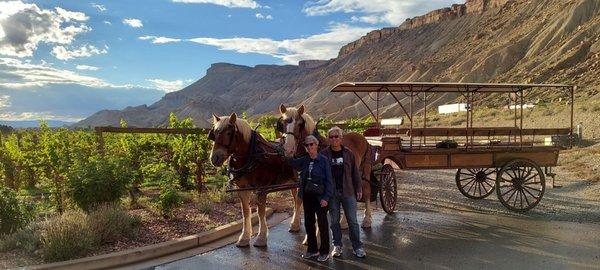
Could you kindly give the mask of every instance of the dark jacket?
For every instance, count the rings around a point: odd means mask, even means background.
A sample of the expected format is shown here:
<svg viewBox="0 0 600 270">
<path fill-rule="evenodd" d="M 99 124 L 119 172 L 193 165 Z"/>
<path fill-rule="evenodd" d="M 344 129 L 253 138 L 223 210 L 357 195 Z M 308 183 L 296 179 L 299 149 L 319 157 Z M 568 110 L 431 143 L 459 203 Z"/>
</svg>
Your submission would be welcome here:
<svg viewBox="0 0 600 270">
<path fill-rule="evenodd" d="M 333 195 L 333 179 L 331 171 L 331 166 L 328 159 L 324 156 L 322 154 L 318 154 L 314 162 L 312 171 L 311 176 L 312 182 L 322 183 L 324 186 L 324 193 L 319 198 L 328 201 Z M 298 196 L 303 200 L 304 192 L 304 187 L 306 183 L 306 179 L 308 176 L 308 169 L 311 159 L 309 155 L 304 156 L 296 159 L 288 159 L 291 165 L 296 169 L 300 171 L 300 186 Z"/>
<path fill-rule="evenodd" d="M 343 184 L 343 188 L 342 195 L 345 197 L 351 197 L 356 196 L 357 193 L 362 192 L 361 172 L 360 171 L 356 164 L 354 154 L 347 148 L 342 146 L 343 155 L 344 163 Z M 331 147 L 327 147 L 320 152 L 328 159 L 326 160 L 331 160 L 332 156 L 332 152 Z M 333 181 L 334 187 L 335 189 L 335 181 Z"/>
</svg>

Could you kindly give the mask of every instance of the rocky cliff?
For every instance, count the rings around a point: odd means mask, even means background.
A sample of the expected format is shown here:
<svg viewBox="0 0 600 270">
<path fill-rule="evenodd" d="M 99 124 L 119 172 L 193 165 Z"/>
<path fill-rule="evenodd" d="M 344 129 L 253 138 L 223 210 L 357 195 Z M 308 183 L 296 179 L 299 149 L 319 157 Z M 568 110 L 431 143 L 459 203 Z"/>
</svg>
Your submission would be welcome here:
<svg viewBox="0 0 600 270">
<path fill-rule="evenodd" d="M 245 111 L 250 115 L 274 113 L 281 102 L 290 105 L 306 104 L 313 115 L 343 118 L 368 115 L 366 109 L 352 94 L 330 94 L 330 88 L 342 81 L 432 81 L 542 83 L 558 82 L 582 85 L 579 95 L 592 95 L 598 92 L 600 49 L 600 0 L 469 0 L 464 4 L 438 10 L 408 20 L 398 27 L 376 30 L 341 48 L 337 58 L 325 61 L 301 61 L 298 66 L 259 65 L 251 67 L 222 63 L 213 64 L 204 77 L 182 90 L 165 95 L 161 100 L 149 106 L 130 107 L 120 111 L 101 111 L 78 123 L 77 126 L 117 125 L 122 117 L 133 126 L 152 126 L 165 125 L 168 121 L 168 113 L 172 111 L 182 117 L 192 116 L 198 126 L 208 126 L 211 112 L 222 114 Z M 383 115 L 396 116 L 402 113 L 390 102 L 383 102 Z M 448 95 L 437 95 L 431 98 L 439 104 L 456 98 Z M 527 99 L 553 99 L 552 93 L 538 94 Z"/>
</svg>

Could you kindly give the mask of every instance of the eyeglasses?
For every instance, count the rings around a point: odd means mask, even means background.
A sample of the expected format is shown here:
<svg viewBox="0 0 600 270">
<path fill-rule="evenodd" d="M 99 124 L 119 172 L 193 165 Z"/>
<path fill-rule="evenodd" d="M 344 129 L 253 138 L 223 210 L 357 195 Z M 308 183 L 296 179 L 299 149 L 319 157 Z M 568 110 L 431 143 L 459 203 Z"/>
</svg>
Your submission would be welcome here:
<svg viewBox="0 0 600 270">
<path fill-rule="evenodd" d="M 314 145 L 314 143 L 308 143 L 303 145 L 306 147 L 309 147 Z"/>
<path fill-rule="evenodd" d="M 335 138 L 336 139 L 340 137 L 339 135 L 333 135 L 329 136 L 329 139 L 334 139 Z"/>
</svg>

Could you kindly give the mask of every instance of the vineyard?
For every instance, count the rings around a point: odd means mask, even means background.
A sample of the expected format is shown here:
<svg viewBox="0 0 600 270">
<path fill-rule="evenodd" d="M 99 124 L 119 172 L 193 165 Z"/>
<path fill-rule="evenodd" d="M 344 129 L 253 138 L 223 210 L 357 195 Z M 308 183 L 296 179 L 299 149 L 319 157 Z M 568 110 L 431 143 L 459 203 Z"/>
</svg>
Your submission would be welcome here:
<svg viewBox="0 0 600 270">
<path fill-rule="evenodd" d="M 235 194 L 223 192 L 227 180 L 225 168 L 215 168 L 208 162 L 211 144 L 206 135 L 207 130 L 195 128 L 191 119 L 180 120 L 171 113 L 168 127 L 151 129 L 127 128 L 127 122 L 121 121 L 121 128 L 97 128 L 93 130 L 72 130 L 64 128 L 52 129 L 42 120 L 38 129 L 18 130 L 3 133 L 0 139 L 0 251 L 18 249 L 37 253 L 45 261 L 54 261 L 83 256 L 95 250 L 74 245 L 62 252 L 50 249 L 49 223 L 68 223 L 72 228 L 59 228 L 57 234 L 78 230 L 73 222 L 87 218 L 90 224 L 79 224 L 80 229 L 94 223 L 91 217 L 107 220 L 123 228 L 140 226 L 140 218 L 126 213 L 126 209 L 150 208 L 165 220 L 177 219 L 175 212 L 187 203 L 207 214 L 213 213 L 213 203 L 235 203 Z M 262 135 L 269 140 L 275 140 L 276 116 L 263 116 L 250 124 Z M 350 119 L 343 126 L 351 130 L 362 130 L 371 123 L 365 120 Z M 96 245 L 101 246 L 111 242 L 111 238 L 120 238 L 124 232 L 116 231 L 109 237 L 99 235 Z M 29 239 L 20 239 L 32 230 L 39 230 L 33 246 L 26 244 Z M 322 132 L 333 123 L 325 119 L 320 125 Z M 85 244 L 84 233 L 79 244 Z M 64 248 L 65 243 L 61 243 L 59 247 Z"/>
</svg>

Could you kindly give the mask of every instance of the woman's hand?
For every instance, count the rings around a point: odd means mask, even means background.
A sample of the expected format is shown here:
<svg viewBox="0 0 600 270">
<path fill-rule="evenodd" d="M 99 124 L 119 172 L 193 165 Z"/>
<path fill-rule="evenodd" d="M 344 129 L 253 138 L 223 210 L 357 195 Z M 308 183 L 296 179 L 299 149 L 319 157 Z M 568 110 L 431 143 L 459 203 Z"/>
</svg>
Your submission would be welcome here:
<svg viewBox="0 0 600 270">
<path fill-rule="evenodd" d="M 326 200 L 322 199 L 321 198 L 320 203 L 321 207 L 325 207 L 329 204 L 328 203 Z"/>
</svg>

